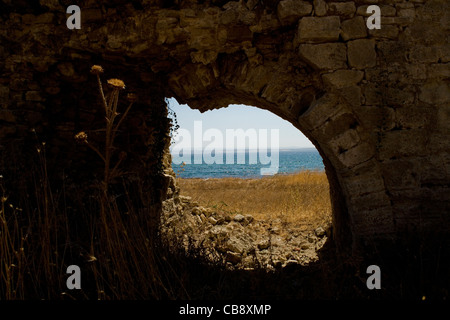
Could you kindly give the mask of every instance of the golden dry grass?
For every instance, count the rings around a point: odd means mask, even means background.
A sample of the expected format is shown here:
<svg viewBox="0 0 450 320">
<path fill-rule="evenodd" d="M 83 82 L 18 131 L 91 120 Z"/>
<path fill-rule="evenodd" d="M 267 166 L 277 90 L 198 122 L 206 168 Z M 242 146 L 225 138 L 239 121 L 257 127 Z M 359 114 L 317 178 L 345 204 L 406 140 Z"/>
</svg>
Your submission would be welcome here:
<svg viewBox="0 0 450 320">
<path fill-rule="evenodd" d="M 186 179 L 178 178 L 178 182 L 181 189 L 181 195 L 189 196 L 201 205 L 234 213 L 249 214 L 253 215 L 255 219 L 262 221 L 270 221 L 277 218 L 293 227 L 304 230 L 326 225 L 331 222 L 331 207 L 328 181 L 325 172 L 304 171 L 291 175 L 279 175 L 257 179 L 225 178 L 201 179 Z"/>
</svg>

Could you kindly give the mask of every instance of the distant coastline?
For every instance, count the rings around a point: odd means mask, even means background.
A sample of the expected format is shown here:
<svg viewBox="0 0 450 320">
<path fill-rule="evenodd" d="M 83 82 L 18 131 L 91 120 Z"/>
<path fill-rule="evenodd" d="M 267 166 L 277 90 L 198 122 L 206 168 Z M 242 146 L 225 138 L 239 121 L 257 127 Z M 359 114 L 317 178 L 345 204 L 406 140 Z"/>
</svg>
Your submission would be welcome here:
<svg viewBox="0 0 450 320">
<path fill-rule="evenodd" d="M 259 154 L 255 156 L 255 150 L 235 150 L 233 163 L 226 163 L 226 154 L 234 153 L 230 150 L 223 152 L 223 159 L 222 163 L 199 163 L 197 157 L 197 162 L 194 162 L 194 158 L 203 152 L 192 150 L 190 159 L 193 161 L 186 161 L 177 164 L 173 163 L 172 168 L 179 178 L 224 178 L 229 177 L 238 178 L 260 178 L 266 176 L 260 174 L 261 168 L 267 168 L 274 165 L 273 163 L 269 164 L 260 162 Z M 277 163 L 275 164 L 277 168 L 276 174 L 292 174 L 307 170 L 314 171 L 324 171 L 324 166 L 321 156 L 315 148 L 283 148 L 278 151 Z M 249 161 L 252 154 L 254 155 L 253 160 L 256 161 L 252 163 Z M 246 159 L 244 163 L 242 159 Z"/>
<path fill-rule="evenodd" d="M 308 150 L 306 151 L 316 150 L 316 148 L 312 147 L 297 147 L 293 146 L 295 147 L 281 147 L 280 146 L 279 151 L 295 151 Z M 258 149 L 253 149 L 247 148 L 245 149 L 234 149 L 235 152 L 236 151 L 242 152 L 243 151 L 258 151 Z M 203 152 L 203 149 L 193 148 L 192 147 L 191 152 Z M 232 152 L 234 150 L 227 149 L 225 149 L 224 152 Z"/>
</svg>

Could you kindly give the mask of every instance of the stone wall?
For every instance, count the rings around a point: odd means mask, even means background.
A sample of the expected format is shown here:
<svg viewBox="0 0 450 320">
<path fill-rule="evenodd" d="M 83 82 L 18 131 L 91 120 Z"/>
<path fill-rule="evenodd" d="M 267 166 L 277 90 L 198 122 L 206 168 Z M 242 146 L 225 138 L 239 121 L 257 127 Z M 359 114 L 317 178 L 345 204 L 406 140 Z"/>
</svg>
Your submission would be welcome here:
<svg viewBox="0 0 450 320">
<path fill-rule="evenodd" d="M 127 119 L 119 145 L 128 155 L 126 165 L 130 175 L 145 177 L 146 188 L 154 206 L 177 193 L 167 156 L 168 132 L 164 97 L 174 97 L 180 102 L 202 111 L 223 107 L 233 103 L 252 105 L 269 110 L 292 123 L 313 142 L 323 157 L 332 190 L 334 237 L 340 248 L 356 248 L 361 244 L 418 237 L 424 232 L 449 234 L 450 129 L 449 50 L 449 3 L 445 0 L 430 0 L 282 1 L 160 1 L 156 0 L 116 1 L 78 1 L 82 14 L 82 29 L 70 31 L 66 26 L 68 1 L 44 0 L 32 2 L 2 0 L 0 4 L 0 135 L 3 176 L 31 173 L 26 164 L 37 137 L 46 144 L 49 169 L 55 180 L 63 178 L 80 185 L 100 173 L 98 161 L 89 149 L 75 145 L 73 137 L 79 130 L 97 130 L 104 122 L 98 100 L 96 81 L 89 73 L 90 65 L 99 64 L 107 71 L 103 78 L 120 77 L 138 96 L 138 102 Z M 365 24 L 366 9 L 372 3 L 381 7 L 381 30 L 368 30 Z"/>
</svg>

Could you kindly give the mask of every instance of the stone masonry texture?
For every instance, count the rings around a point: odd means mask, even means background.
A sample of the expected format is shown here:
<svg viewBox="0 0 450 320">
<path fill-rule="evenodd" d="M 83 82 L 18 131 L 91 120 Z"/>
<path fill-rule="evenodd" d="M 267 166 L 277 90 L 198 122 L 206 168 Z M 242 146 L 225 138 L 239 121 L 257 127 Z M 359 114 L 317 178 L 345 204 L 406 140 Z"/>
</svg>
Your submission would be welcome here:
<svg viewBox="0 0 450 320">
<path fill-rule="evenodd" d="M 82 0 L 77 2 L 81 9 L 81 30 L 69 30 L 66 26 L 68 1 L 41 0 L 31 2 L 2 0 L 0 4 L 0 147 L 2 175 L 19 186 L 18 176 L 32 176 L 27 162 L 36 140 L 45 141 L 49 172 L 55 182 L 65 179 L 78 187 L 101 174 L 101 165 L 91 150 L 75 143 L 73 137 L 78 131 L 98 129 L 104 121 L 99 103 L 95 77 L 88 72 L 94 63 L 106 69 L 102 79 L 117 77 L 124 80 L 127 89 L 137 93 L 138 100 L 124 124 L 118 144 L 127 153 L 126 166 L 130 173 L 145 178 L 145 189 L 156 209 L 168 198 L 176 196 L 176 185 L 168 154 L 169 132 L 164 97 L 175 97 L 179 102 L 201 111 L 225 107 L 232 103 L 252 105 L 269 110 L 290 122 L 312 141 L 322 155 L 332 191 L 334 239 L 340 248 L 356 248 L 370 242 L 405 240 L 424 232 L 448 235 L 450 231 L 450 92 L 449 88 L 450 60 L 450 3 L 446 0 L 271 1 L 200 1 L 120 0 L 104 1 Z M 372 4 L 380 5 L 382 14 L 380 30 L 368 30 L 365 25 L 368 15 L 365 8 Z"/>
</svg>

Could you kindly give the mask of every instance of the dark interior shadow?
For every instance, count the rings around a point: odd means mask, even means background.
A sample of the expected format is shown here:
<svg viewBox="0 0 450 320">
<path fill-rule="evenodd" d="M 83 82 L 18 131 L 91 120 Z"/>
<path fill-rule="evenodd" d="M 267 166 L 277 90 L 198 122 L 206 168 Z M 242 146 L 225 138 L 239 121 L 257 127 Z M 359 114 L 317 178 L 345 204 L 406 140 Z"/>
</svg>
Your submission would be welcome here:
<svg viewBox="0 0 450 320">
<path fill-rule="evenodd" d="M 297 264 L 291 265 L 271 271 L 263 268 L 256 268 L 252 270 L 245 270 L 241 269 L 231 270 L 220 264 L 216 265 L 207 262 L 200 252 L 191 252 L 188 256 L 181 254 L 173 253 L 169 254 L 166 263 L 179 268 L 178 273 L 183 286 L 186 290 L 186 295 L 178 298 L 209 300 L 235 299 L 274 300 L 301 299 L 309 300 L 314 299 L 329 299 L 333 300 L 343 298 L 360 297 L 363 293 L 365 284 L 357 277 L 341 277 L 345 274 L 352 275 L 351 267 L 340 264 L 335 253 L 335 248 L 332 240 L 328 240 L 318 252 L 319 259 L 304 266 Z M 350 269 L 345 273 L 345 268 Z"/>
<path fill-rule="evenodd" d="M 336 249 L 332 239 L 328 239 L 322 248 L 317 252 L 319 259 L 306 265 L 291 265 L 271 271 L 262 268 L 251 270 L 230 270 L 219 264 L 215 265 L 207 262 L 200 252 L 191 252 L 189 256 L 174 253 L 168 254 L 164 262 L 176 270 L 184 290 L 175 299 L 208 300 L 222 300 L 226 299 L 249 300 L 424 300 L 445 300 L 449 299 L 450 277 L 448 247 L 441 242 L 439 246 L 435 244 L 433 248 L 420 246 L 415 250 L 413 246 L 403 251 L 404 246 L 390 246 L 369 254 L 369 258 L 343 258 L 336 254 Z M 365 270 L 375 261 L 381 261 L 381 289 L 369 289 L 366 282 L 370 275 Z"/>
</svg>

